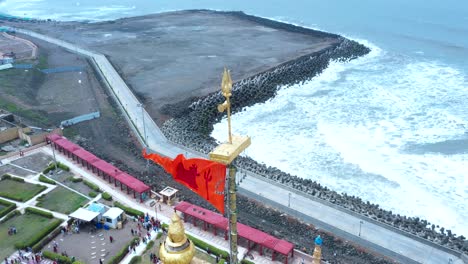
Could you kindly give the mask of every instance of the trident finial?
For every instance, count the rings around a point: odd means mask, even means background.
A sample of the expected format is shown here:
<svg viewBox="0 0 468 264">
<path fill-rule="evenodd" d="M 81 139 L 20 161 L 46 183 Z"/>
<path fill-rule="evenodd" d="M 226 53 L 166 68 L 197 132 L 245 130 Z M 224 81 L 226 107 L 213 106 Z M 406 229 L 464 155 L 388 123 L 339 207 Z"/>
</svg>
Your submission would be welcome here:
<svg viewBox="0 0 468 264">
<path fill-rule="evenodd" d="M 228 129 L 229 143 L 232 144 L 231 124 L 230 115 L 230 99 L 229 99 L 232 95 L 231 90 L 232 92 L 232 80 L 230 75 L 230 71 L 228 71 L 225 67 L 224 69 L 221 86 L 221 90 L 223 95 L 226 99 L 222 104 L 218 105 L 218 110 L 219 112 L 223 112 L 227 109 Z"/>
</svg>

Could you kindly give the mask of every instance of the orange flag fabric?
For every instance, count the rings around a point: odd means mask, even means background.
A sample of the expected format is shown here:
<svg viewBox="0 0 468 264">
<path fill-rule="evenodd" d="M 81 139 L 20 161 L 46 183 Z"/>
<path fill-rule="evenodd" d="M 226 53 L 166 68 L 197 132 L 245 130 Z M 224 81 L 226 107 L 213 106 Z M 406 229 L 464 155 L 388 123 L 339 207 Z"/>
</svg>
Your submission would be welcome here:
<svg viewBox="0 0 468 264">
<path fill-rule="evenodd" d="M 174 180 L 184 185 L 199 195 L 210 203 L 223 214 L 225 210 L 224 198 L 226 171 L 226 166 L 220 163 L 204 159 L 196 158 L 186 159 L 183 154 L 180 154 L 173 160 L 169 158 L 161 156 L 155 153 L 148 154 L 144 148 L 143 153 L 143 157 L 152 161 L 159 165 L 174 178 Z"/>
</svg>

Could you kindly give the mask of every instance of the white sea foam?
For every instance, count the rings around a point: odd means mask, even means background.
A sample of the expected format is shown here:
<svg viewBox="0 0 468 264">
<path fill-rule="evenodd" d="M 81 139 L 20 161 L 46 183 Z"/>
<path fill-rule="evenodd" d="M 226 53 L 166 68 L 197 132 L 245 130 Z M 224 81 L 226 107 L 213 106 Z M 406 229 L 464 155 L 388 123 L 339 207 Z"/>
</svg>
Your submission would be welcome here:
<svg viewBox="0 0 468 264">
<path fill-rule="evenodd" d="M 466 136 L 468 124 L 468 108 L 465 103 L 468 98 L 468 87 L 462 72 L 451 67 L 430 61 L 421 61 L 385 52 L 370 43 L 365 43 L 374 50 L 368 55 L 346 64 L 334 62 L 320 75 L 305 84 L 281 89 L 276 97 L 263 104 L 255 105 L 233 116 L 233 132 L 240 134 L 246 134 L 252 137 L 252 144 L 247 154 L 259 161 L 295 175 L 316 180 L 336 191 L 359 196 L 396 213 L 420 217 L 453 230 L 457 233 L 468 234 L 468 228 L 465 223 L 468 216 L 468 181 L 465 176 L 468 165 L 468 152 L 463 154 L 419 153 L 411 152 L 411 146 L 429 144 Z M 226 125 L 224 120 L 215 126 L 212 136 L 219 140 L 225 139 Z"/>
</svg>

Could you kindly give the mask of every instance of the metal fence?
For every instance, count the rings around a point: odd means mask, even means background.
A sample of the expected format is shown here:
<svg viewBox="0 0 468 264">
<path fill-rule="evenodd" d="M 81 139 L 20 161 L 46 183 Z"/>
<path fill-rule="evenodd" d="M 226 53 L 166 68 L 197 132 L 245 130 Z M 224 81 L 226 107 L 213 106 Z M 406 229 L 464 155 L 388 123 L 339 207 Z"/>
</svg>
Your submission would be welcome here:
<svg viewBox="0 0 468 264">
<path fill-rule="evenodd" d="M 99 111 L 83 115 L 66 120 L 62 121 L 60 125 L 62 126 L 60 127 L 67 127 L 81 122 L 90 120 L 101 117 L 100 116 L 100 112 Z"/>
</svg>

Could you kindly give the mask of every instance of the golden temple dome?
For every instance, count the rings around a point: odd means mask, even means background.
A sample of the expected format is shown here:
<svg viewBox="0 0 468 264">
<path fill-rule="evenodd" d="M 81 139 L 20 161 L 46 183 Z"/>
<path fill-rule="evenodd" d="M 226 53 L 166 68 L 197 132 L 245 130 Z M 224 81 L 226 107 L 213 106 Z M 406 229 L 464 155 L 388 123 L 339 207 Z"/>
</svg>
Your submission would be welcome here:
<svg viewBox="0 0 468 264">
<path fill-rule="evenodd" d="M 160 257 L 164 264 L 186 264 L 190 263 L 193 258 L 195 253 L 194 243 L 187 239 L 185 234 L 185 230 L 182 222 L 179 216 L 175 213 L 171 218 L 171 222 L 169 226 L 168 234 L 165 241 L 161 244 L 160 251 Z"/>
</svg>

